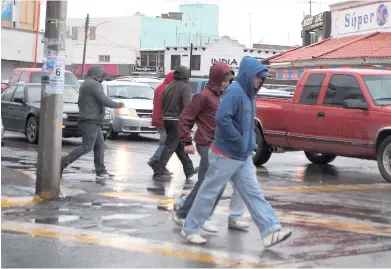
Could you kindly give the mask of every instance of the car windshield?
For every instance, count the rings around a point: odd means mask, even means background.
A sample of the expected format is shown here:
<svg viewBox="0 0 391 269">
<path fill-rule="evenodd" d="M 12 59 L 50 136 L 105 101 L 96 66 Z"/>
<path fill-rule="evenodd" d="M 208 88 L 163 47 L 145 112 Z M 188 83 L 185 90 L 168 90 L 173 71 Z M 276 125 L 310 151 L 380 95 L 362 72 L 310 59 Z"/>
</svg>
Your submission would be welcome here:
<svg viewBox="0 0 391 269">
<path fill-rule="evenodd" d="M 65 85 L 68 85 L 74 87 L 80 88 L 80 84 L 77 78 L 74 74 L 69 72 L 65 72 L 64 79 Z M 31 75 L 31 82 L 34 83 L 41 83 L 41 72 L 32 72 Z"/>
<path fill-rule="evenodd" d="M 139 82 L 145 84 L 146 84 L 153 88 L 154 90 L 162 83 L 160 82 Z"/>
<path fill-rule="evenodd" d="M 387 106 L 391 105 L 391 76 L 389 75 L 380 76 L 376 75 L 370 75 L 366 76 L 363 76 L 363 79 L 366 84 L 367 87 L 371 97 L 374 104 L 378 106 Z"/>
<path fill-rule="evenodd" d="M 108 85 L 108 96 L 112 98 L 123 99 L 138 99 L 153 100 L 154 96 L 154 90 L 150 87 L 146 86 L 134 85 Z"/>
<path fill-rule="evenodd" d="M 72 103 L 77 104 L 78 102 L 79 92 L 75 89 L 69 86 L 64 88 L 63 97 L 63 103 Z M 41 101 L 41 87 L 42 86 L 39 85 L 35 86 L 29 86 L 27 91 L 28 99 L 30 103 L 37 103 Z"/>
</svg>

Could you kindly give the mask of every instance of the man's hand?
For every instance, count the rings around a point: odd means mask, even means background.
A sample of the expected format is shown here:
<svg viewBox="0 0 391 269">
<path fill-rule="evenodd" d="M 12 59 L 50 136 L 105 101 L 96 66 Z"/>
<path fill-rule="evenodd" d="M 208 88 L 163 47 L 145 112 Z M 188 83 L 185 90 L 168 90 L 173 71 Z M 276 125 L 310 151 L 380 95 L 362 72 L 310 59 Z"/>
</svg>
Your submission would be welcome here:
<svg viewBox="0 0 391 269">
<path fill-rule="evenodd" d="M 119 102 L 120 108 L 125 108 L 125 104 L 121 102 Z"/>
<path fill-rule="evenodd" d="M 189 145 L 187 145 L 184 147 L 185 153 L 190 154 L 195 154 L 195 148 L 193 144 Z"/>
</svg>

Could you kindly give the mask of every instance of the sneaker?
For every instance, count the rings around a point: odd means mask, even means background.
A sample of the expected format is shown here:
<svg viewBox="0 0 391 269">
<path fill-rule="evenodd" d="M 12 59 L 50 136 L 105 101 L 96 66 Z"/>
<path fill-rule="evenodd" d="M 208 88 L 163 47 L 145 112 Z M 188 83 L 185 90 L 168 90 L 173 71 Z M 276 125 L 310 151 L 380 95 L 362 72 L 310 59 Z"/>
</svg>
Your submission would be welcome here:
<svg viewBox="0 0 391 269">
<path fill-rule="evenodd" d="M 97 173 L 96 178 L 97 179 L 101 180 L 102 179 L 110 179 L 114 176 L 113 175 L 106 172 L 101 172 L 103 173 Z"/>
<path fill-rule="evenodd" d="M 265 248 L 267 248 L 282 242 L 288 238 L 292 235 L 292 231 L 289 229 L 282 229 L 279 231 L 270 233 L 264 238 L 263 239 L 263 244 Z"/>
<path fill-rule="evenodd" d="M 207 220 L 204 224 L 204 225 L 201 226 L 201 230 L 202 229 L 205 231 L 213 233 L 217 233 L 219 231 L 217 227 L 213 225 L 210 221 Z"/>
<path fill-rule="evenodd" d="M 191 172 L 186 174 L 186 180 L 188 180 L 195 175 L 198 174 L 199 170 L 199 167 L 197 167 Z"/>
<path fill-rule="evenodd" d="M 187 234 L 183 229 L 181 232 L 182 237 L 183 237 L 189 242 L 193 244 L 205 244 L 207 241 L 208 240 L 202 237 L 198 234 Z"/>
<path fill-rule="evenodd" d="M 249 228 L 250 224 L 242 220 L 239 219 L 235 221 L 229 221 L 228 226 L 229 229 L 240 230 L 247 230 Z"/>
<path fill-rule="evenodd" d="M 153 180 L 158 181 L 171 181 L 172 179 L 172 177 L 168 175 L 159 173 L 154 173 L 153 176 Z"/>
<path fill-rule="evenodd" d="M 184 223 L 185 223 L 185 219 L 181 219 L 177 216 L 176 212 L 173 212 L 172 217 L 173 222 L 182 227 L 183 227 Z"/>
<path fill-rule="evenodd" d="M 171 176 L 171 175 L 175 174 L 167 169 L 166 168 L 164 174 L 167 175 Z"/>
</svg>

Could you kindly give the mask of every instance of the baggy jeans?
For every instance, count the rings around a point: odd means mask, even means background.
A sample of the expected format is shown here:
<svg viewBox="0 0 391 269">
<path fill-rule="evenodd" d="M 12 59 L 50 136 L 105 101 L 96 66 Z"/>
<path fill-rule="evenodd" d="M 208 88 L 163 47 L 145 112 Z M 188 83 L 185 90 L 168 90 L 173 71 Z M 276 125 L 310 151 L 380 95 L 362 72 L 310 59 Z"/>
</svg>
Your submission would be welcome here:
<svg viewBox="0 0 391 269">
<path fill-rule="evenodd" d="M 201 158 L 199 168 L 198 176 L 198 180 L 191 191 L 186 197 L 184 201 L 183 205 L 177 212 L 178 218 L 182 219 L 186 218 L 194 202 L 194 200 L 200 188 L 204 181 L 207 170 L 208 170 L 209 164 L 208 156 L 209 152 L 209 147 L 207 146 L 196 145 L 197 151 Z M 229 221 L 234 222 L 239 219 L 244 215 L 245 205 L 238 192 L 235 187 L 229 206 Z M 210 215 L 212 215 L 214 210 L 218 203 L 223 193 L 225 188 L 220 192 L 214 204 L 212 211 Z"/>
<path fill-rule="evenodd" d="M 258 228 L 262 237 L 264 237 L 273 232 L 279 231 L 281 227 L 279 220 L 270 204 L 266 200 L 257 182 L 255 168 L 251 156 L 245 161 L 239 161 L 223 157 L 210 150 L 209 153 L 209 168 L 206 174 L 205 180 L 201 186 L 192 206 L 186 218 L 183 230 L 188 234 L 199 234 L 200 228 L 209 217 L 214 207 L 214 203 L 221 192 L 225 187 L 228 181 L 231 180 L 235 188 L 239 193 L 247 207 L 253 220 Z"/>
<path fill-rule="evenodd" d="M 165 142 L 167 138 L 167 134 L 165 130 L 163 129 L 158 129 L 160 137 L 159 144 L 159 145 L 153 156 L 150 158 L 149 162 L 152 163 L 157 163 L 159 160 L 165 145 Z"/>
<path fill-rule="evenodd" d="M 72 163 L 84 155 L 92 151 L 93 149 L 94 155 L 94 160 L 95 170 L 97 174 L 107 172 L 104 163 L 104 139 L 101 128 L 101 125 L 99 124 L 87 122 L 79 122 L 79 128 L 82 134 L 82 145 L 74 149 L 66 156 L 62 157 L 61 162 L 61 170 L 65 169 L 68 165 Z"/>
<path fill-rule="evenodd" d="M 185 153 L 183 144 L 180 141 L 179 136 L 179 132 L 178 128 L 179 122 L 178 120 L 164 120 L 164 124 L 166 129 L 167 136 L 164 147 L 160 156 L 159 161 L 154 167 L 155 173 L 163 174 L 165 172 L 166 166 L 173 154 L 175 152 L 182 164 L 185 175 L 193 174 L 194 170 L 194 166 L 190 158 L 187 153 Z"/>
</svg>

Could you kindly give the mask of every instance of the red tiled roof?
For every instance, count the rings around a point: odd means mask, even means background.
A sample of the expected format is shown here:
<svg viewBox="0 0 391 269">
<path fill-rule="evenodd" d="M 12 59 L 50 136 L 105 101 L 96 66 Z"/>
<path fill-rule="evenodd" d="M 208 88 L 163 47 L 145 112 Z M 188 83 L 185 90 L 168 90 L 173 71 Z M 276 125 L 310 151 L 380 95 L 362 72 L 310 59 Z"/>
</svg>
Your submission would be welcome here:
<svg viewBox="0 0 391 269">
<path fill-rule="evenodd" d="M 338 38 L 329 38 L 317 43 L 304 47 L 286 52 L 277 56 L 270 60 L 271 63 L 287 62 L 322 59 L 335 59 L 367 57 L 372 57 L 376 58 L 383 57 L 391 57 L 391 33 L 381 33 L 377 32 L 371 34 Z"/>
</svg>

